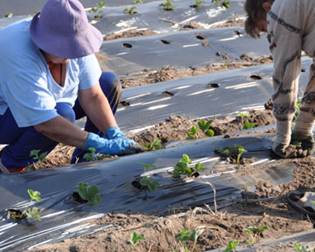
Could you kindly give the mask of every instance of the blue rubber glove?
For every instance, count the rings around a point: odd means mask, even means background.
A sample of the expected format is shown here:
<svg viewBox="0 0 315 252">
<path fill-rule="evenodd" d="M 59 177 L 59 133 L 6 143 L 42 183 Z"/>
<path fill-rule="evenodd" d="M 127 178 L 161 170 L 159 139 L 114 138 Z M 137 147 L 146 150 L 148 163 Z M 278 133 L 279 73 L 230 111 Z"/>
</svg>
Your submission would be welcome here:
<svg viewBox="0 0 315 252">
<path fill-rule="evenodd" d="M 88 136 L 86 141 L 83 147 L 84 150 L 88 150 L 90 148 L 95 148 L 95 149 L 97 153 L 113 155 L 119 155 L 130 154 L 139 152 L 137 145 L 133 140 L 124 137 L 113 139 L 106 139 L 97 135 L 97 134 L 92 133 L 88 133 Z"/>
<path fill-rule="evenodd" d="M 105 132 L 104 137 L 108 139 L 114 139 L 118 138 L 125 137 L 124 133 L 117 127 L 112 127 L 108 128 Z"/>
</svg>

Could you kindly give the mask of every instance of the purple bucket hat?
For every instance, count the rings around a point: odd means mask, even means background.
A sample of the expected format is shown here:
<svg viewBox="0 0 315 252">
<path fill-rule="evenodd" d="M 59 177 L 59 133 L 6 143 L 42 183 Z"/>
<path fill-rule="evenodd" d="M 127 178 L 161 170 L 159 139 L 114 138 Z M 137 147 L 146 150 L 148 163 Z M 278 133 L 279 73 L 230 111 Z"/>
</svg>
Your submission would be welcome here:
<svg viewBox="0 0 315 252">
<path fill-rule="evenodd" d="M 33 19 L 30 27 L 31 37 L 33 41 L 39 48 L 52 55 L 63 58 L 77 58 L 98 52 L 102 44 L 103 38 L 101 33 L 93 26 L 89 22 L 84 8 L 79 0 L 48 0 L 42 9 L 41 12 L 36 14 Z"/>
</svg>

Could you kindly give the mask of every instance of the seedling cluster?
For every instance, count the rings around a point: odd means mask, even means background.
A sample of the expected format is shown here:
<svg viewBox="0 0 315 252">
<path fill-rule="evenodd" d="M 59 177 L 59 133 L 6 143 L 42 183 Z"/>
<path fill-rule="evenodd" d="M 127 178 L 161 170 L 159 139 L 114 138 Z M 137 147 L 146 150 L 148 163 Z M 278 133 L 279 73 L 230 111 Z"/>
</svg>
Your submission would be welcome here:
<svg viewBox="0 0 315 252">
<path fill-rule="evenodd" d="M 315 249 L 312 250 L 305 246 L 300 243 L 295 243 L 293 246 L 294 251 L 297 252 L 315 252 Z"/>
<path fill-rule="evenodd" d="M 209 121 L 202 119 L 197 122 L 198 127 L 197 129 L 197 126 L 191 126 L 193 127 L 186 132 L 188 140 L 189 139 L 196 139 L 198 134 L 198 131 L 201 130 L 206 136 L 211 137 L 215 136 L 215 131 L 211 124 L 212 124 L 212 121 L 208 120 Z"/>
<path fill-rule="evenodd" d="M 152 178 L 148 176 L 145 176 L 141 177 L 139 182 L 141 186 L 143 189 L 148 191 L 151 192 L 155 191 L 159 186 L 160 185 L 159 182 L 158 182 Z"/>
<path fill-rule="evenodd" d="M 124 9 L 124 13 L 130 15 L 134 15 L 138 13 L 137 8 L 136 6 L 130 6 L 132 7 L 128 7 Z"/>
<path fill-rule="evenodd" d="M 243 146 L 239 145 L 235 145 L 234 147 L 227 147 L 220 149 L 216 149 L 215 152 L 217 154 L 222 158 L 227 160 L 231 162 L 232 163 L 241 164 L 243 161 L 243 156 L 247 151 Z"/>
<path fill-rule="evenodd" d="M 163 148 L 161 140 L 158 138 L 155 139 L 151 142 L 147 144 L 144 145 L 144 146 L 147 151 L 151 151 L 158 150 Z"/>
<path fill-rule="evenodd" d="M 93 206 L 94 206 L 100 203 L 101 202 L 101 198 L 100 191 L 98 187 L 94 185 L 89 185 L 86 183 L 79 183 L 79 184 L 76 191 L 72 195 L 74 199 L 80 203 L 88 203 Z"/>
<path fill-rule="evenodd" d="M 264 225 L 259 225 L 261 226 L 250 226 L 244 229 L 244 231 L 249 237 L 249 241 L 247 242 L 251 245 L 255 243 L 256 243 L 256 241 L 257 237 L 262 236 L 263 236 L 263 233 L 269 229 L 268 226 Z"/>
<path fill-rule="evenodd" d="M 200 171 L 201 172 L 204 171 L 205 167 L 203 164 L 199 163 L 195 164 L 193 167 L 192 162 L 188 154 L 183 154 L 181 159 L 179 160 L 175 166 L 174 171 L 173 169 L 172 176 L 175 178 L 179 178 L 182 176 L 195 177 L 199 176 Z"/>
<path fill-rule="evenodd" d="M 152 192 L 156 190 L 157 190 L 160 185 L 158 181 L 149 176 L 141 176 L 132 182 L 132 185 L 137 188 L 141 190 L 143 190 L 147 192 Z M 153 166 L 155 165 L 150 164 L 144 164 L 144 171 L 151 170 L 157 167 Z"/>
<path fill-rule="evenodd" d="M 189 229 L 185 228 L 180 231 L 176 236 L 176 239 L 184 244 L 184 251 L 189 251 L 193 252 L 195 249 L 198 239 L 202 234 L 204 232 L 204 228 L 203 227 L 199 227 L 195 229 Z M 189 242 L 193 242 L 193 245 L 191 250 L 187 247 Z"/>
<path fill-rule="evenodd" d="M 257 127 L 257 124 L 253 122 L 250 121 L 249 114 L 247 113 L 242 112 L 238 114 L 238 116 L 241 120 L 243 124 L 243 127 L 242 128 L 246 130 L 247 129 L 251 129 Z"/>
</svg>

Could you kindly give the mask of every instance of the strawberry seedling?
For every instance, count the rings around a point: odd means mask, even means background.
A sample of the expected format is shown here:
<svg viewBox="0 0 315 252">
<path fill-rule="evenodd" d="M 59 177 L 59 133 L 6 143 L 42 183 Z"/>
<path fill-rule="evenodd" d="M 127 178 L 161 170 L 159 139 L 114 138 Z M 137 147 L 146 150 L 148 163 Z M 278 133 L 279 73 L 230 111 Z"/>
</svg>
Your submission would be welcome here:
<svg viewBox="0 0 315 252">
<path fill-rule="evenodd" d="M 238 244 L 239 246 L 240 241 L 236 240 L 231 240 L 233 241 L 229 241 L 224 251 L 225 252 L 235 252 L 237 248 Z"/>
<path fill-rule="evenodd" d="M 235 145 L 234 147 L 227 147 L 220 149 L 216 149 L 215 152 L 217 154 L 222 158 L 231 161 L 231 163 L 241 164 L 243 156 L 243 155 L 246 151 L 246 150 L 243 146 L 239 145 Z"/>
<path fill-rule="evenodd" d="M 32 150 L 30 153 L 30 157 L 32 157 L 34 161 L 43 161 L 47 155 L 48 154 L 47 152 L 39 153 L 42 151 L 37 149 L 36 150 Z"/>
<path fill-rule="evenodd" d="M 212 0 L 212 2 L 219 6 L 226 8 L 226 9 L 230 7 L 230 1 L 228 0 Z"/>
<path fill-rule="evenodd" d="M 215 136 L 215 132 L 211 125 L 212 123 L 212 121 L 207 121 L 203 119 L 198 121 L 198 126 L 204 133 L 205 134 L 209 137 L 211 137 Z"/>
<path fill-rule="evenodd" d="M 136 246 L 138 245 L 140 241 L 145 240 L 144 236 L 143 234 L 139 234 L 135 232 L 132 232 L 131 237 L 130 235 L 130 239 L 129 241 L 131 245 L 135 247 Z"/>
<path fill-rule="evenodd" d="M 193 3 L 192 7 L 198 10 L 199 9 L 200 9 L 203 3 L 203 0 L 195 0 L 194 5 Z"/>
<path fill-rule="evenodd" d="M 245 112 L 240 112 L 237 116 L 243 119 L 245 119 L 249 118 L 249 113 Z"/>
<path fill-rule="evenodd" d="M 136 178 L 132 183 L 132 185 L 140 190 L 144 190 L 148 192 L 152 192 L 156 190 L 159 186 L 160 185 L 159 182 L 158 182 L 151 177 L 147 176 L 143 176 Z M 144 171 L 153 170 L 151 169 L 156 169 L 156 166 L 155 166 L 151 164 L 144 164 Z"/>
<path fill-rule="evenodd" d="M 203 164 L 199 163 L 195 164 L 195 166 L 193 166 L 191 165 L 192 161 L 188 155 L 187 154 L 183 154 L 182 158 L 176 164 L 172 174 L 174 178 L 180 178 L 182 175 L 190 177 L 195 177 L 199 176 L 199 172 L 203 171 L 205 168 Z"/>
<path fill-rule="evenodd" d="M 148 151 L 152 151 L 162 149 L 162 144 L 160 139 L 158 138 L 155 139 L 150 143 L 144 145 L 145 149 Z"/>
<path fill-rule="evenodd" d="M 31 190 L 33 189 L 28 189 L 27 191 L 29 196 L 32 201 L 39 202 L 42 200 L 41 195 L 41 193 L 37 191 Z"/>
<path fill-rule="evenodd" d="M 298 243 L 295 243 L 293 246 L 294 251 L 297 252 L 312 252 L 311 250 L 300 243 L 296 242 Z M 315 250 L 314 248 L 313 252 L 315 251 Z"/>
<path fill-rule="evenodd" d="M 248 235 L 249 235 L 250 240 L 248 242 L 249 244 L 253 244 L 257 242 L 256 241 L 257 236 L 262 236 L 264 232 L 268 230 L 268 226 L 264 225 L 259 225 L 261 226 L 250 226 L 244 229 L 244 232 Z"/>
<path fill-rule="evenodd" d="M 88 148 L 87 152 L 83 155 L 83 159 L 86 161 L 92 161 L 97 160 L 96 153 L 96 149 L 92 147 L 91 147 L 89 148 Z"/>
<path fill-rule="evenodd" d="M 92 161 L 101 160 L 105 158 L 106 157 L 108 157 L 108 155 L 97 153 L 96 154 L 96 149 L 92 147 L 88 148 L 87 152 L 83 155 L 83 159 L 86 161 Z"/>
<path fill-rule="evenodd" d="M 134 15 L 138 13 L 137 8 L 136 6 L 131 6 L 133 7 L 125 8 L 123 12 L 126 14 L 130 15 Z"/>
<path fill-rule="evenodd" d="M 193 246 L 191 251 L 194 251 L 197 243 L 198 239 L 203 232 L 204 232 L 204 228 L 200 228 L 192 229 L 192 230 L 184 228 L 177 234 L 176 239 L 181 242 L 187 245 L 188 242 L 191 241 L 193 242 Z M 185 250 L 186 248 L 188 252 L 189 251 L 187 247 L 185 245 Z"/>
<path fill-rule="evenodd" d="M 106 4 L 104 0 L 102 0 L 98 2 L 96 6 L 92 7 L 91 11 L 93 12 L 97 12 L 105 8 Z"/>
<path fill-rule="evenodd" d="M 80 203 L 88 203 L 94 206 L 100 203 L 101 201 L 101 197 L 100 192 L 97 186 L 93 185 L 89 185 L 85 183 L 80 183 L 77 188 L 77 191 L 73 193 L 72 197 L 73 195 L 74 200 Z"/>
<path fill-rule="evenodd" d="M 24 212 L 26 216 L 26 218 L 32 220 L 36 221 L 40 221 L 41 219 L 41 213 L 40 209 L 36 207 L 31 207 L 33 208 L 27 208 Z"/>
<path fill-rule="evenodd" d="M 256 127 L 258 125 L 255 123 L 251 122 L 247 120 L 243 123 L 243 129 L 247 130 L 245 129 L 251 129 Z"/>
<path fill-rule="evenodd" d="M 196 139 L 197 137 L 198 130 L 196 126 L 192 126 L 192 128 L 187 131 L 186 134 L 188 139 Z"/>
<path fill-rule="evenodd" d="M 135 183 L 137 183 L 135 179 L 134 183 L 133 181 L 133 185 L 141 190 L 145 190 L 149 192 L 153 192 L 154 191 L 158 188 L 160 184 L 152 178 L 147 176 L 143 176 L 138 180 L 138 184 Z"/>
<path fill-rule="evenodd" d="M 145 176 L 141 178 L 140 181 L 141 186 L 150 192 L 152 192 L 156 190 L 159 186 L 159 182 L 156 181 L 150 177 L 146 176 Z"/>
<path fill-rule="evenodd" d="M 174 5 L 172 0 L 163 0 L 165 1 L 161 4 L 164 10 L 167 11 L 173 11 L 174 9 Z"/>
</svg>

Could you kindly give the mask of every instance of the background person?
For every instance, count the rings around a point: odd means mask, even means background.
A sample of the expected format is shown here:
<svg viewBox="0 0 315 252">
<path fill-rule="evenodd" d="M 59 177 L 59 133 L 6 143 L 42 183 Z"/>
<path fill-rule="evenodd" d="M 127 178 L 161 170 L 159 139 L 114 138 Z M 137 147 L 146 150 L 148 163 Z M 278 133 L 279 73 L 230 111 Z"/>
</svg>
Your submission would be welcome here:
<svg viewBox="0 0 315 252">
<path fill-rule="evenodd" d="M 310 68 L 310 79 L 305 91 L 302 101 L 301 111 L 298 117 L 292 134 L 292 123 L 295 111 L 298 87 L 298 82 L 301 70 L 301 56 L 302 50 L 311 57 L 315 57 L 315 1 L 311 0 L 246 0 L 245 5 L 245 10 L 248 16 L 245 25 L 245 31 L 253 37 L 259 37 L 260 32 L 268 32 L 268 39 L 273 58 L 274 65 L 273 76 L 273 84 L 275 92 L 272 97 L 273 105 L 273 112 L 277 121 L 276 136 L 272 148 L 274 153 L 280 157 L 284 158 L 289 157 L 303 157 L 309 155 L 313 148 L 314 143 L 312 130 L 315 117 L 315 66 L 313 63 Z M 302 148 L 294 148 L 290 143 L 299 143 Z"/>
</svg>

